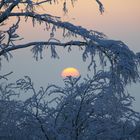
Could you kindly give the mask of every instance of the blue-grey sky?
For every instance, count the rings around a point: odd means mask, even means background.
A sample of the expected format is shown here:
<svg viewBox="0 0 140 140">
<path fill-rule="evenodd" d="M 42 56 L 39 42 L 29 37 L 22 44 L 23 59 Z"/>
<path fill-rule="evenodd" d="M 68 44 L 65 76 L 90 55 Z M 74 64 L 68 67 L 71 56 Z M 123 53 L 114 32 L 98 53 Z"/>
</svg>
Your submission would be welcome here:
<svg viewBox="0 0 140 140">
<path fill-rule="evenodd" d="M 68 12 L 65 16 L 62 10 L 63 4 L 61 3 L 57 4 L 54 6 L 44 6 L 45 11 L 51 14 L 51 13 L 58 16 L 62 16 L 64 20 L 74 23 L 74 24 L 82 26 L 86 28 L 96 30 L 104 33 L 110 38 L 123 41 L 135 52 L 140 51 L 139 45 L 140 45 L 139 39 L 140 35 L 140 7 L 139 9 L 140 4 L 140 0 L 118 0 L 114 1 L 110 0 L 102 0 L 104 4 L 105 8 L 105 13 L 101 16 L 98 10 L 98 5 L 94 1 L 90 0 L 85 1 L 81 0 L 76 2 L 74 7 L 70 4 L 68 4 Z M 44 51 L 44 59 L 37 62 L 32 58 L 33 55 L 31 54 L 30 49 L 19 50 L 13 53 L 14 58 L 10 60 L 10 62 L 3 61 L 2 66 L 2 73 L 7 73 L 10 71 L 14 71 L 14 75 L 11 75 L 13 81 L 26 75 L 28 75 L 32 78 L 34 82 L 37 87 L 41 86 L 45 86 L 52 82 L 56 83 L 62 83 L 62 79 L 60 75 L 62 70 L 66 67 L 76 67 L 80 71 L 81 75 L 85 75 L 88 73 L 87 68 L 89 61 L 83 63 L 81 55 L 78 48 L 74 48 L 72 52 L 68 53 L 59 47 L 60 59 L 55 60 L 50 58 L 50 53 L 48 49 L 47 53 Z M 36 40 L 46 40 L 48 37 L 48 32 L 43 30 L 45 27 L 36 26 L 33 29 L 30 22 L 21 22 L 18 33 L 26 39 L 21 42 L 26 42 Z M 129 90 L 132 95 L 136 97 L 136 101 L 134 107 L 136 110 L 140 111 L 140 92 L 139 94 L 140 88 L 140 83 L 132 86 Z M 64 39 L 59 34 L 55 34 L 60 39 Z"/>
</svg>

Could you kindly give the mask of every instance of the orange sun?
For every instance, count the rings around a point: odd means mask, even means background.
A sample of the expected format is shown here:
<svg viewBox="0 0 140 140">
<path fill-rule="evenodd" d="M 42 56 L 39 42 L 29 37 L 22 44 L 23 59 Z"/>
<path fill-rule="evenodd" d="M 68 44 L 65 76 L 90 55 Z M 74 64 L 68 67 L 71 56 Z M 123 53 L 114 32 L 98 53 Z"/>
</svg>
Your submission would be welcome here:
<svg viewBox="0 0 140 140">
<path fill-rule="evenodd" d="M 61 76 L 64 78 L 71 76 L 72 77 L 76 77 L 80 76 L 80 75 L 79 71 L 75 68 L 71 67 L 67 67 L 69 68 L 66 68 L 62 71 Z"/>
</svg>

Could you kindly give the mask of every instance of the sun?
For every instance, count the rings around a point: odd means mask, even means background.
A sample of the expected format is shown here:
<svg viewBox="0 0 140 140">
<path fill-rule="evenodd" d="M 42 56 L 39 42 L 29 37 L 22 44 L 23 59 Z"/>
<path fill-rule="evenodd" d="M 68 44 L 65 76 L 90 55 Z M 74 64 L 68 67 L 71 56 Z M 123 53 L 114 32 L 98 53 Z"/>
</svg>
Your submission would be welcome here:
<svg viewBox="0 0 140 140">
<path fill-rule="evenodd" d="M 64 78 L 71 76 L 72 77 L 79 77 L 80 75 L 79 71 L 75 68 L 73 67 L 70 67 L 66 68 L 62 71 L 61 76 Z"/>
</svg>

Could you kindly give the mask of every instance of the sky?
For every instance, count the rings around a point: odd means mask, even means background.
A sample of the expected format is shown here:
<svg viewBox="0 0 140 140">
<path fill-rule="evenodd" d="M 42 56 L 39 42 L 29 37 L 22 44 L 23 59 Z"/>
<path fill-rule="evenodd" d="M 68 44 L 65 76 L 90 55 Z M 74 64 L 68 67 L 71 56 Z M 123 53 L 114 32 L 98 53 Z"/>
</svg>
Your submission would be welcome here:
<svg viewBox="0 0 140 140">
<path fill-rule="evenodd" d="M 65 21 L 72 22 L 73 24 L 82 26 L 90 30 L 96 30 L 102 32 L 108 36 L 108 38 L 117 40 L 121 40 L 129 46 L 129 48 L 135 52 L 140 52 L 139 44 L 140 45 L 139 39 L 140 35 L 140 0 L 102 0 L 105 8 L 105 12 L 101 15 L 98 9 L 97 3 L 93 0 L 79 0 L 75 2 L 73 7 L 69 1 L 68 6 L 68 13 L 64 15 L 63 8 L 63 3 L 60 3 L 52 5 L 46 5 L 41 8 L 38 12 L 44 11 L 50 14 L 62 17 L 62 20 Z M 9 80 L 14 81 L 26 75 L 30 76 L 34 82 L 37 87 L 44 86 L 44 87 L 48 85 L 48 83 L 63 83 L 61 75 L 62 70 L 67 67 L 73 67 L 77 68 L 80 72 L 83 77 L 88 73 L 87 67 L 89 63 L 89 59 L 86 63 L 82 61 L 81 53 L 78 48 L 74 48 L 71 53 L 67 53 L 67 51 L 59 48 L 60 59 L 54 60 L 56 59 L 51 59 L 50 55 L 50 51 L 48 50 L 44 52 L 44 59 L 37 61 L 33 60 L 33 55 L 31 54 L 30 49 L 26 49 L 20 50 L 13 52 L 13 58 L 8 62 L 4 60 L 2 66 L 1 73 L 7 73 L 13 71 L 14 73 Z M 19 28 L 18 33 L 25 39 L 21 43 L 32 41 L 44 40 L 48 39 L 48 31 L 44 31 L 44 26 L 40 26 L 36 25 L 33 29 L 31 22 L 26 23 L 22 21 Z M 136 99 L 135 105 L 134 106 L 135 110 L 140 111 L 140 94 L 139 92 L 140 88 L 140 84 L 135 84 L 128 88 L 131 93 Z M 64 39 L 58 33 L 55 34 L 60 39 Z M 11 24 L 14 19 L 10 19 Z"/>
</svg>

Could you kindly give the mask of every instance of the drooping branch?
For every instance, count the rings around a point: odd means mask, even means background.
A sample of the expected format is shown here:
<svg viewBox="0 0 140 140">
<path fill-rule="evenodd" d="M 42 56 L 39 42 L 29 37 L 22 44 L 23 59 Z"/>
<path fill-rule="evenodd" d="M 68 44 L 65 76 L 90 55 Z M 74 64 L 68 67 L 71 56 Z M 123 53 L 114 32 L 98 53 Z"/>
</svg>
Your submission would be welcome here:
<svg viewBox="0 0 140 140">
<path fill-rule="evenodd" d="M 89 39 L 95 42 L 96 45 L 105 47 L 109 46 L 113 44 L 117 44 L 121 43 L 121 41 L 117 41 L 105 39 L 103 38 L 103 34 L 96 32 L 92 31 L 92 32 L 80 26 L 76 26 L 68 22 L 63 22 L 56 18 L 50 15 L 46 14 L 42 14 L 42 15 L 30 12 L 27 12 L 23 13 L 10 13 L 9 17 L 14 17 L 12 16 L 17 17 L 15 16 L 28 17 L 35 18 L 35 19 L 49 23 L 54 25 L 63 29 L 68 29 L 66 30 L 70 31 L 75 34 L 87 39 Z"/>
<path fill-rule="evenodd" d="M 77 35 L 81 36 L 84 40 L 88 42 L 87 47 L 87 52 L 89 52 L 92 57 L 92 61 L 94 61 L 93 58 L 93 53 L 95 52 L 94 50 L 98 51 L 102 53 L 111 60 L 111 65 L 113 65 L 112 73 L 113 72 L 119 73 L 119 75 L 124 77 L 124 80 L 126 84 L 129 80 L 129 83 L 133 78 L 133 81 L 135 81 L 139 78 L 137 72 L 137 67 L 135 54 L 129 49 L 127 45 L 125 45 L 122 41 L 110 40 L 106 38 L 104 34 L 94 31 L 90 31 L 80 26 L 76 26 L 72 24 L 67 22 L 63 22 L 59 19 L 47 14 L 38 14 L 30 12 L 17 13 L 13 13 L 13 12 L 9 14 L 9 17 L 28 17 L 36 19 L 36 20 L 51 24 L 56 27 L 61 28 L 67 30 L 76 35 Z M 58 57 L 54 49 L 54 54 L 51 56 L 56 57 L 54 56 Z M 64 46 L 64 43 L 63 45 L 60 46 Z M 129 75 L 130 77 L 127 76 Z"/>
<path fill-rule="evenodd" d="M 45 42 L 32 42 L 25 44 L 19 45 L 15 45 L 4 49 L 0 52 L 0 56 L 4 54 L 5 53 L 9 53 L 7 52 L 13 51 L 19 49 L 27 48 L 28 47 L 40 45 L 41 46 L 45 45 L 48 46 L 52 46 L 52 45 L 56 46 L 60 46 L 64 47 L 69 46 L 84 46 L 88 44 L 86 42 L 76 41 L 72 41 L 64 43 L 58 42 L 49 42 L 51 41 L 47 42 L 43 41 Z"/>
<path fill-rule="evenodd" d="M 9 16 L 9 15 L 15 7 L 19 4 L 26 4 L 30 6 L 31 7 L 33 7 L 31 9 L 34 9 L 35 6 L 37 6 L 41 5 L 45 3 L 51 2 L 53 0 L 43 0 L 38 2 L 37 0 L 37 2 L 31 1 L 24 1 L 18 0 L 10 1 L 12 0 L 7 1 L 3 1 L 3 0 L 0 2 L 0 9 L 6 4 L 10 4 L 10 5 L 6 10 L 4 7 L 5 11 L 0 15 L 0 23 L 1 23 L 6 20 Z M 97 4 L 98 2 L 100 13 L 101 11 L 101 15 L 104 11 L 104 9 L 103 4 L 99 1 L 101 0 L 96 0 Z M 29 12 L 34 12 L 29 10 L 29 9 L 26 9 L 26 12 L 31 11 Z"/>
<path fill-rule="evenodd" d="M 84 57 L 86 58 L 89 52 L 92 57 L 92 63 L 90 64 L 93 64 L 95 54 L 95 50 L 96 52 L 98 51 L 105 55 L 110 61 L 112 66 L 112 71 L 117 73 L 125 79 L 126 83 L 132 79 L 135 81 L 138 79 L 137 68 L 136 59 L 137 59 L 135 55 L 122 41 L 110 40 L 106 38 L 104 34 L 94 31 L 90 31 L 80 26 L 76 26 L 68 22 L 62 22 L 60 19 L 60 18 L 55 17 L 48 14 L 41 14 L 35 13 L 34 9 L 32 12 L 32 7 L 33 1 L 29 1 L 31 2 L 31 10 L 25 10 L 25 12 L 10 12 L 6 18 L 15 17 L 21 17 L 30 18 L 36 20 L 40 22 L 43 22 L 51 24 L 55 27 L 57 27 L 68 31 L 77 36 L 79 36 L 83 38 L 85 42 L 89 42 L 86 45 L 86 49 L 87 47 Z M 15 44 L 13 45 L 9 45 L 9 47 L 2 49 L 2 50 L 0 55 L 4 54 L 13 50 L 20 48 L 29 47 L 27 46 L 36 45 L 31 43 L 30 45 L 30 43 L 25 45 L 25 44 L 17 46 Z M 58 42 L 55 42 L 51 44 L 54 46 L 56 45 L 64 46 L 67 44 L 62 44 Z M 98 0 L 95 1 L 99 4 L 99 6 L 103 11 L 103 6 L 101 2 Z M 57 54 L 54 47 L 51 48 L 55 51 L 54 52 L 53 56 L 56 56 Z M 101 55 L 100 54 L 101 57 L 100 58 L 102 62 L 105 62 L 103 57 L 105 56 Z M 39 47 L 40 51 L 42 51 L 41 48 L 42 47 Z M 47 43 L 46 43 L 47 45 L 49 44 Z M 49 45 L 51 45 L 50 42 Z M 127 76 L 129 75 L 130 77 Z"/>
</svg>

